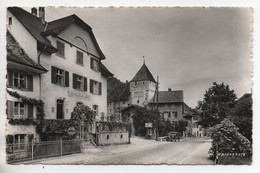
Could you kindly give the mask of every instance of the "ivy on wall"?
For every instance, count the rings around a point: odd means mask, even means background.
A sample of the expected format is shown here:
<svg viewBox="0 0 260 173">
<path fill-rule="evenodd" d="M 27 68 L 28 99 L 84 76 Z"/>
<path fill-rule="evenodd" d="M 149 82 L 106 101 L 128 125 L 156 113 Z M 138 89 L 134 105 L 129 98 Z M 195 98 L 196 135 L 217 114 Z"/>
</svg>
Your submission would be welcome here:
<svg viewBox="0 0 260 173">
<path fill-rule="evenodd" d="M 30 98 L 22 95 L 14 91 L 7 90 L 7 93 L 11 96 L 16 97 L 14 98 L 20 99 L 25 103 L 34 105 L 35 106 L 36 106 L 37 111 L 36 115 L 36 119 L 30 119 L 26 118 L 22 119 L 11 119 L 9 120 L 9 124 L 14 125 L 29 125 L 33 124 L 36 125 L 36 131 L 42 127 L 38 127 L 41 123 L 45 116 L 44 109 L 44 103 L 40 100 L 38 100 L 34 98 Z"/>
</svg>

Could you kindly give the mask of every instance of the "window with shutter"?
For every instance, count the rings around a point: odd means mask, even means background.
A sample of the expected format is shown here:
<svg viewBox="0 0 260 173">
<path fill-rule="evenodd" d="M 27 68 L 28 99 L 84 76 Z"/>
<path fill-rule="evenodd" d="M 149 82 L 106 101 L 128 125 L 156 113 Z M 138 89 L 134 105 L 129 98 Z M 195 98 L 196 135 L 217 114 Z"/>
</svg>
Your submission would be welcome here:
<svg viewBox="0 0 260 173">
<path fill-rule="evenodd" d="M 13 109 L 13 117 L 16 118 L 26 118 L 26 107 L 25 103 L 21 102 L 14 102 Z"/>
<path fill-rule="evenodd" d="M 90 92 L 94 94 L 99 95 L 100 91 L 99 89 L 100 85 L 99 82 L 98 82 L 94 80 L 91 80 L 90 78 Z"/>
<path fill-rule="evenodd" d="M 64 47 L 64 43 L 63 43 L 59 41 L 57 41 L 57 50 L 58 48 L 57 54 L 63 57 L 65 56 Z"/>
<path fill-rule="evenodd" d="M 80 65 L 83 65 L 83 53 L 79 51 L 77 51 L 77 54 L 76 63 Z"/>
<path fill-rule="evenodd" d="M 73 74 L 73 88 L 79 90 L 83 91 L 84 89 L 84 84 L 83 77 L 79 75 L 75 74 Z"/>
<path fill-rule="evenodd" d="M 99 61 L 93 58 L 91 58 L 91 69 L 92 69 L 97 72 L 99 72 L 100 71 L 99 66 Z"/>
<path fill-rule="evenodd" d="M 63 86 L 69 87 L 69 72 L 52 66 L 52 75 L 51 73 L 52 77 L 52 83 L 57 84 Z"/>
<path fill-rule="evenodd" d="M 13 86 L 20 89 L 27 89 L 26 87 L 27 85 L 27 83 L 26 76 L 27 78 L 26 74 L 18 72 L 13 72 L 13 76 L 12 74 L 13 80 Z"/>
</svg>

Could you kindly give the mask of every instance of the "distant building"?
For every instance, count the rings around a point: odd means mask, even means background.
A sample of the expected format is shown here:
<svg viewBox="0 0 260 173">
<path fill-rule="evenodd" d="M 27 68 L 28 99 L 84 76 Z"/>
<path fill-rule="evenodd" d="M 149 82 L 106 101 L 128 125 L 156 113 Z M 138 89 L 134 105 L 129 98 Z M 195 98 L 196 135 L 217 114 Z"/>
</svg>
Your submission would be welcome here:
<svg viewBox="0 0 260 173">
<path fill-rule="evenodd" d="M 130 82 L 126 82 L 122 87 L 123 88 L 118 88 L 116 89 L 120 92 L 116 92 L 108 97 L 108 111 L 107 111 L 109 116 L 114 115 L 119 115 L 121 110 L 129 106 L 133 105 L 144 106 L 148 105 L 149 101 L 153 98 L 155 92 L 156 82 L 148 68 L 145 63 L 144 63 L 134 77 Z"/>
</svg>

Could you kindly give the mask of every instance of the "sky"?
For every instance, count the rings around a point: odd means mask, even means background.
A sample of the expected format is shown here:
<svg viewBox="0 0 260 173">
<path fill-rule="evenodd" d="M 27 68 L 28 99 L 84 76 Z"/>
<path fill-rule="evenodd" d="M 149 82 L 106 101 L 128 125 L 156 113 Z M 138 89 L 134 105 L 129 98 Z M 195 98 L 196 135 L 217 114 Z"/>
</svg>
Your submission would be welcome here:
<svg viewBox="0 0 260 173">
<path fill-rule="evenodd" d="M 251 76 L 252 70 L 251 50 L 252 12 L 251 8 L 49 8 L 45 8 L 46 14 L 46 20 L 50 21 L 73 14 L 77 15 L 92 27 L 93 31 L 101 49 L 106 58 L 103 62 L 114 75 L 123 82 L 131 80 L 143 64 L 143 56 L 145 56 L 145 62 L 155 79 L 159 75 L 159 90 L 163 91 L 168 89 L 184 91 L 184 102 L 191 107 L 196 107 L 198 101 L 203 100 L 203 96 L 208 88 L 212 86 L 212 82 L 224 83 L 229 85 L 239 97 L 246 93 L 251 92 L 252 84 Z"/>
</svg>

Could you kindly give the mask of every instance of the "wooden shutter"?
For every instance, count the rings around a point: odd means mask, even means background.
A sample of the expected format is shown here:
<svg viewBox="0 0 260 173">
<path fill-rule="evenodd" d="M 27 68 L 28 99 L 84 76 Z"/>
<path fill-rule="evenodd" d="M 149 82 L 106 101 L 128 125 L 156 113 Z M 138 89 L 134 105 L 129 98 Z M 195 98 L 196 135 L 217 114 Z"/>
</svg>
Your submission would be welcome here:
<svg viewBox="0 0 260 173">
<path fill-rule="evenodd" d="M 92 80 L 90 80 L 90 93 L 93 93 L 93 87 L 94 81 Z"/>
<path fill-rule="evenodd" d="M 93 66 L 94 61 L 92 57 L 91 60 L 91 64 L 90 62 L 91 68 L 92 70 L 93 68 L 94 64 Z"/>
<path fill-rule="evenodd" d="M 84 77 L 84 91 L 87 91 L 87 79 L 88 78 Z"/>
<path fill-rule="evenodd" d="M 6 138 L 6 144 L 13 144 L 13 142 L 14 136 L 12 135 L 7 135 Z"/>
<path fill-rule="evenodd" d="M 33 91 L 33 76 L 31 75 L 27 75 L 27 88 L 29 91 Z"/>
<path fill-rule="evenodd" d="M 99 95 L 102 95 L 102 83 L 99 82 Z"/>
<path fill-rule="evenodd" d="M 56 68 L 52 66 L 51 69 L 51 79 L 52 83 L 56 84 Z"/>
<path fill-rule="evenodd" d="M 34 134 L 29 134 L 28 137 L 28 143 L 31 143 L 34 138 Z"/>
<path fill-rule="evenodd" d="M 28 117 L 29 119 L 33 119 L 33 104 L 28 104 Z"/>
<path fill-rule="evenodd" d="M 76 89 L 77 87 L 76 88 L 76 83 L 77 75 L 73 73 L 73 88 Z"/>
<path fill-rule="evenodd" d="M 8 119 L 12 119 L 14 115 L 13 116 L 14 112 L 14 102 L 13 101 L 9 101 L 8 99 L 7 104 L 7 108 L 8 112 L 7 113 L 7 117 Z"/>
<path fill-rule="evenodd" d="M 12 87 L 13 85 L 13 71 L 9 70 L 7 71 L 8 75 L 7 73 L 8 77 L 8 87 Z"/>
<path fill-rule="evenodd" d="M 65 86 L 68 87 L 69 87 L 69 72 L 67 71 L 65 71 Z"/>
</svg>

